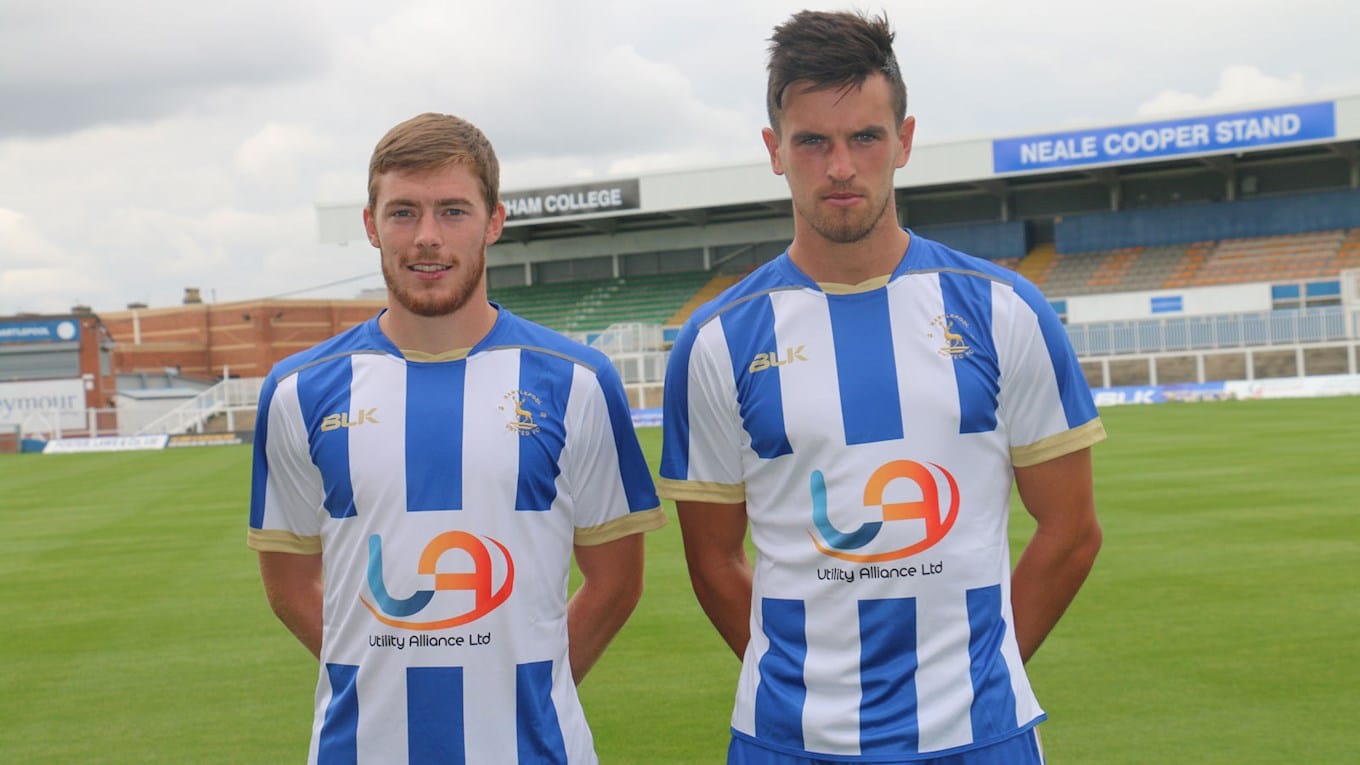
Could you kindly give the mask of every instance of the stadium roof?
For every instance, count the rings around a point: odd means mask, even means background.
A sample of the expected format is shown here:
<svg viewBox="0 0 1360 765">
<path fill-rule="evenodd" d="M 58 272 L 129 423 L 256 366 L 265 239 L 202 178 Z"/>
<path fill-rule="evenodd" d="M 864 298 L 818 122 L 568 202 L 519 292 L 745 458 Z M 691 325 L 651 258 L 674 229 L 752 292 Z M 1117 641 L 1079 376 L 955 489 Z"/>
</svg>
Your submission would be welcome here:
<svg viewBox="0 0 1360 765">
<path fill-rule="evenodd" d="M 1123 179 L 1210 168 L 1230 178 L 1245 166 L 1341 157 L 1352 165 L 1352 187 L 1360 164 L 1360 94 L 1322 101 L 1267 104 L 1237 110 L 1193 113 L 1148 121 L 1063 130 L 1039 134 L 963 140 L 915 146 L 908 166 L 897 172 L 897 187 L 903 200 L 985 194 L 1002 198 L 1014 190 L 1097 180 L 1114 188 Z M 552 187 L 502 190 L 509 214 L 502 242 L 526 242 L 788 217 L 790 208 L 786 183 L 771 172 L 767 161 L 717 167 L 652 173 Z M 359 203 L 317 206 L 321 243 L 334 244 L 364 240 Z"/>
</svg>

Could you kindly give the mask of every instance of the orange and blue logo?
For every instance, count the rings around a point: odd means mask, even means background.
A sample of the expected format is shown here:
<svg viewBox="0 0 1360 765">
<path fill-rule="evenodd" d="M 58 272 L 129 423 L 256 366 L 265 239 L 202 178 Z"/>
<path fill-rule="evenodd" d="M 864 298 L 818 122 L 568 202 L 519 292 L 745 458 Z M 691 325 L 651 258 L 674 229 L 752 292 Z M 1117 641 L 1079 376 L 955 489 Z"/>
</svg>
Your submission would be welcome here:
<svg viewBox="0 0 1360 765">
<path fill-rule="evenodd" d="M 486 615 L 504 603 L 510 595 L 514 584 L 514 562 L 507 548 L 497 540 L 460 531 L 450 531 L 437 535 L 424 547 L 417 564 L 417 573 L 434 577 L 434 590 L 418 590 L 406 598 L 395 598 L 387 590 L 383 576 L 382 538 L 375 534 L 369 538 L 368 586 L 374 602 L 361 597 L 361 601 L 378 620 L 388 626 L 413 630 L 442 630 L 470 623 Z M 471 592 L 471 607 L 453 613 L 443 612 L 437 618 L 413 619 L 430 607 L 438 592 Z M 438 567 L 442 557 L 451 551 L 461 551 L 471 563 L 471 571 L 441 572 Z M 498 583 L 495 577 L 497 560 L 502 564 L 503 572 Z M 468 602 L 464 597 L 459 608 Z"/>
<path fill-rule="evenodd" d="M 895 460 L 882 465 L 872 473 L 864 487 L 863 503 L 866 508 L 876 509 L 879 519 L 866 521 L 853 531 L 842 531 L 833 524 L 829 516 L 826 484 L 822 471 L 813 471 L 810 479 L 815 531 L 808 530 L 813 542 L 822 554 L 848 561 L 867 563 L 901 559 L 925 551 L 945 538 L 957 520 L 960 503 L 957 481 L 949 471 L 934 463 L 924 464 L 907 460 Z M 918 521 L 924 532 L 908 541 L 898 538 L 889 550 L 870 552 L 886 522 Z M 906 501 L 886 501 L 889 496 L 917 496 L 921 499 Z M 942 507 L 940 498 L 942 485 L 947 488 L 948 506 Z M 893 485 L 903 481 L 915 484 L 916 490 Z"/>
</svg>

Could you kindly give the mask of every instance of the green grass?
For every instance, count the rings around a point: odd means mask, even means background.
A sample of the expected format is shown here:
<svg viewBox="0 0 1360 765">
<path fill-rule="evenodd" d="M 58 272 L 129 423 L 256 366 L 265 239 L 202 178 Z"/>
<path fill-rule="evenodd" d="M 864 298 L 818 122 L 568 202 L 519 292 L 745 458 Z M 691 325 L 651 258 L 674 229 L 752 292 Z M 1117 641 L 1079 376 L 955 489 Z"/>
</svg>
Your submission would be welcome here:
<svg viewBox="0 0 1360 765">
<path fill-rule="evenodd" d="M 1352 762 L 1355 750 L 1355 723 L 1360 709 L 1360 489 L 1360 398 L 1311 400 L 1229 402 L 1117 408 L 1101 412 L 1111 439 L 1097 449 L 1097 496 L 1106 539 L 1096 570 L 1066 618 L 1032 662 L 1031 673 L 1053 721 L 1043 728 L 1052 763 L 1189 763 Z"/>
<path fill-rule="evenodd" d="M 1031 678 L 1051 720 L 1041 727 L 1050 763 L 1343 763 L 1353 758 L 1360 690 L 1360 398 L 1267 402 L 1231 402 L 1112 408 L 1102 412 L 1111 439 L 1096 448 L 1097 492 L 1106 541 L 1095 571 L 1077 601 L 1030 665 Z M 247 446 L 119 454 L 0 457 L 0 761 L 8 763 L 285 763 L 305 758 L 316 669 L 309 656 L 269 614 L 244 537 L 249 457 Z M 605 764 L 721 763 L 738 663 L 705 621 L 689 589 L 675 523 L 648 537 L 647 590 L 639 610 L 582 687 L 582 694 Z M 1017 510 L 1011 538 L 1019 546 L 1033 524 Z M 660 447 L 655 430 L 641 434 L 654 465 Z"/>
</svg>

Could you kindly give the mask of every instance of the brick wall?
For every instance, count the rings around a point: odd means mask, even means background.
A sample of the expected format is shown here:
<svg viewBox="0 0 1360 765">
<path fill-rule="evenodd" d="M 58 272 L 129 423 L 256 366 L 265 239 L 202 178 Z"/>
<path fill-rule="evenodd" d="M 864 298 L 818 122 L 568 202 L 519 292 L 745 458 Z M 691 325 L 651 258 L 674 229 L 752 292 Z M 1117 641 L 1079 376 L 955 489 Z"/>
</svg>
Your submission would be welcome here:
<svg viewBox="0 0 1360 765">
<path fill-rule="evenodd" d="M 221 378 L 225 366 L 233 377 L 262 377 L 279 360 L 316 344 L 374 316 L 385 304 L 381 301 L 269 300 L 138 309 L 100 314 L 104 324 L 116 342 L 112 363 L 117 373 L 163 372 L 166 367 L 176 368 L 182 376 L 209 379 Z"/>
</svg>

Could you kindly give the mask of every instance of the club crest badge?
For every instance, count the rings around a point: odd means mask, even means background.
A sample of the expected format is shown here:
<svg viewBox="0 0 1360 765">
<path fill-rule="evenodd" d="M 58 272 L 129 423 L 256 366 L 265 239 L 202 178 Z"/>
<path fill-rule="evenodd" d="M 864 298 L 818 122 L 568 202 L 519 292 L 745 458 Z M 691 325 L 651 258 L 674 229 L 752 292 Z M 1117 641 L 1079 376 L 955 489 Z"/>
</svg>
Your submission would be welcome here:
<svg viewBox="0 0 1360 765">
<path fill-rule="evenodd" d="M 939 347 L 937 351 L 942 357 L 957 359 L 972 355 L 973 349 L 966 343 L 966 336 L 970 329 L 968 322 L 961 317 L 954 314 L 942 314 L 931 321 L 932 331 L 927 333 L 927 337 L 942 339 L 943 345 Z"/>
<path fill-rule="evenodd" d="M 512 418 L 506 423 L 507 430 L 514 432 L 522 436 L 530 436 L 539 432 L 538 419 L 546 415 L 542 408 L 542 400 L 532 392 L 519 390 L 513 390 L 503 394 L 507 404 L 501 405 L 499 409 L 510 414 Z"/>
</svg>

